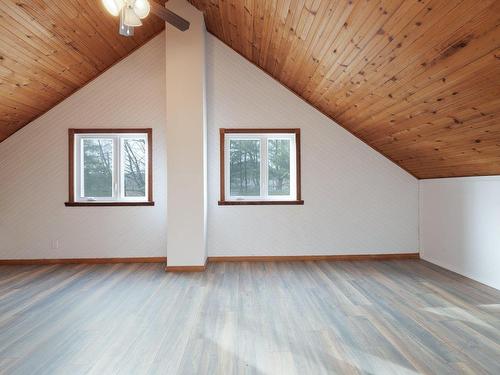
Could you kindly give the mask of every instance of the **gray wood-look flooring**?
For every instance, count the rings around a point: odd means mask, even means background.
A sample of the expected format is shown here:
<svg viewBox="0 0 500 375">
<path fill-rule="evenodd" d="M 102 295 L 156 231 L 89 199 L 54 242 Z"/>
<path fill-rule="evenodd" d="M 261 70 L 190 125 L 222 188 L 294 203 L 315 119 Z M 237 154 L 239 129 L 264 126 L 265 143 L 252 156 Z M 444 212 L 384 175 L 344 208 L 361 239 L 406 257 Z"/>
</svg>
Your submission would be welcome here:
<svg viewBox="0 0 500 375">
<path fill-rule="evenodd" d="M 218 263 L 209 265 L 205 273 L 165 273 L 161 264 L 104 265 L 0 266 L 0 373 L 9 374 L 332 374 L 500 374 L 500 292 L 422 261 L 351 262 Z"/>
</svg>

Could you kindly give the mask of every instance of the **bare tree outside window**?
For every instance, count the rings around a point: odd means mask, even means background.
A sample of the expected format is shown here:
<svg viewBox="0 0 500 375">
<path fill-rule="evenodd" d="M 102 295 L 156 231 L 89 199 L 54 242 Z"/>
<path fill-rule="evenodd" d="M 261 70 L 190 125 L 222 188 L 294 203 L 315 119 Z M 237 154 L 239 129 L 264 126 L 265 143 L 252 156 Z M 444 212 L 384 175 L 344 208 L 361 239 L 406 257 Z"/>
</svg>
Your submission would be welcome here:
<svg viewBox="0 0 500 375">
<path fill-rule="evenodd" d="M 83 146 L 84 180 L 84 197 L 112 197 L 113 172 L 112 168 L 113 152 L 113 141 L 110 139 L 83 139 Z"/>
<path fill-rule="evenodd" d="M 146 144 L 144 139 L 124 139 L 123 144 L 124 170 L 124 192 L 126 197 L 144 197 L 146 193 L 146 159 L 147 155 L 146 150 Z"/>
</svg>

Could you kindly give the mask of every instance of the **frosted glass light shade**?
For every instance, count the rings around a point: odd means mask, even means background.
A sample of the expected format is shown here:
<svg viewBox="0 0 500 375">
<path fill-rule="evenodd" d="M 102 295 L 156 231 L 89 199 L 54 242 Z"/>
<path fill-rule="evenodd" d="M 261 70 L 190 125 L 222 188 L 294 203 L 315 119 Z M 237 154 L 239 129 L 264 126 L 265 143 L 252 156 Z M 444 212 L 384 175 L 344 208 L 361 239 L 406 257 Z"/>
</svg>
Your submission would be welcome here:
<svg viewBox="0 0 500 375">
<path fill-rule="evenodd" d="M 148 1 L 149 0 L 136 0 L 134 4 L 134 5 L 133 9 L 136 15 L 141 19 L 147 17 L 150 11 L 150 5 Z"/>
<path fill-rule="evenodd" d="M 105 8 L 108 12 L 114 16 L 118 16 L 121 10 L 125 4 L 125 0 L 102 0 L 102 2 Z"/>
<path fill-rule="evenodd" d="M 125 10 L 124 24 L 127 26 L 132 26 L 134 27 L 143 25 L 140 19 L 135 12 L 133 8 L 126 7 Z"/>
<path fill-rule="evenodd" d="M 124 24 L 125 12 L 125 8 L 121 8 L 123 9 L 120 12 L 120 19 L 119 30 L 119 34 L 126 37 L 129 37 L 134 35 L 134 27 L 128 26 Z"/>
</svg>

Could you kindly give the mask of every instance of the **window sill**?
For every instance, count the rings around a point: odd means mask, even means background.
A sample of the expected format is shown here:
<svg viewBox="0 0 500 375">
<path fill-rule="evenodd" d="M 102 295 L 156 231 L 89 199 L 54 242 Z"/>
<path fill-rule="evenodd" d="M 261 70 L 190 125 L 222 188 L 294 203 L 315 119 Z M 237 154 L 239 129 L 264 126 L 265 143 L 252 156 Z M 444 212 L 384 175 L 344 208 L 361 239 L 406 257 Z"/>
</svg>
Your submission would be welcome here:
<svg viewBox="0 0 500 375">
<path fill-rule="evenodd" d="M 229 205 L 303 205 L 305 201 L 301 200 L 287 200 L 277 201 L 279 200 L 273 201 L 249 201 L 241 200 L 239 201 L 218 201 L 218 205 L 220 206 Z"/>
<path fill-rule="evenodd" d="M 77 207 L 84 206 L 88 207 L 99 206 L 101 207 L 106 206 L 154 206 L 154 202 L 152 201 L 145 201 L 143 202 L 65 202 L 65 206 L 70 207 Z"/>
</svg>

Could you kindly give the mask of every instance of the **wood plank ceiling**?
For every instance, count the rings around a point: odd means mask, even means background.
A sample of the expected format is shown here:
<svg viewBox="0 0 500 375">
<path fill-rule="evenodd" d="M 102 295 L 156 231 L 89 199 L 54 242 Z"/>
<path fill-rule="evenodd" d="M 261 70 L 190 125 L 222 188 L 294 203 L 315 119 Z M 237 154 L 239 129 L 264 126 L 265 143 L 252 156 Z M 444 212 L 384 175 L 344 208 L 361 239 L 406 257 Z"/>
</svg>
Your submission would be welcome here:
<svg viewBox="0 0 500 375">
<path fill-rule="evenodd" d="M 371 146 L 419 178 L 500 174 L 500 0 L 189 0 L 204 13 L 208 30 L 224 42 Z M 151 15 L 144 26 L 136 29 L 136 37 L 127 39 L 117 35 L 117 19 L 106 14 L 99 0 L 0 0 L 0 141 L 52 107 L 163 29 L 164 23 Z"/>
<path fill-rule="evenodd" d="M 189 0 L 204 13 L 208 30 L 235 50 L 368 144 L 419 178 L 500 174 L 500 1 L 495 0 L 271 0 Z"/>
<path fill-rule="evenodd" d="M 0 0 L 0 142 L 71 94 L 164 29 L 165 23 L 156 17 L 148 17 L 141 28 L 137 28 L 133 38 L 120 37 L 118 33 L 118 19 L 110 16 L 98 0 Z"/>
</svg>

